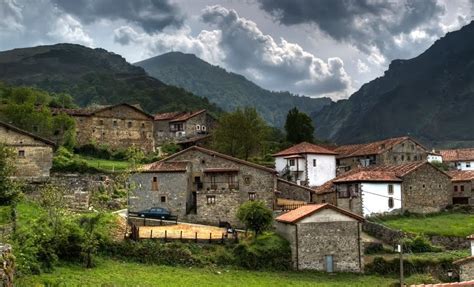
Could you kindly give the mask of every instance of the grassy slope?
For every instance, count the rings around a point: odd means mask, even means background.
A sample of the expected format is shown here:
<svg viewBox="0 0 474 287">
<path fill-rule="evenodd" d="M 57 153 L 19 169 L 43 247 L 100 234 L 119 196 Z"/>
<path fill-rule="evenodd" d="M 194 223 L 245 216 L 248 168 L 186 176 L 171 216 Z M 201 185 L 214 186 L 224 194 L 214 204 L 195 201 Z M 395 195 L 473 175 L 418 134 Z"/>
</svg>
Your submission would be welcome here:
<svg viewBox="0 0 474 287">
<path fill-rule="evenodd" d="M 129 162 L 127 161 L 109 160 L 96 158 L 77 155 L 76 154 L 77 157 L 86 161 L 89 166 L 96 168 L 100 170 L 109 171 L 122 171 L 126 170 L 129 166 Z"/>
<path fill-rule="evenodd" d="M 416 233 L 420 233 L 428 235 L 432 235 L 455 236 L 464 237 L 474 233 L 474 214 L 454 213 L 445 213 L 441 214 L 437 214 L 424 217 L 420 216 L 404 217 L 383 220 L 386 225 L 390 227 L 408 232 Z"/>
<path fill-rule="evenodd" d="M 344 274 L 330 275 L 312 272 L 263 272 L 235 270 L 188 268 L 157 266 L 115 261 L 110 259 L 101 259 L 98 266 L 94 269 L 86 270 L 79 266 L 70 264 L 59 267 L 52 273 L 20 278 L 16 281 L 19 286 L 41 286 L 46 283 L 62 283 L 54 286 L 204 286 L 209 287 L 216 286 L 270 286 L 274 287 L 281 286 L 389 286 L 395 279 L 376 276 L 363 276 L 351 274 Z"/>
</svg>

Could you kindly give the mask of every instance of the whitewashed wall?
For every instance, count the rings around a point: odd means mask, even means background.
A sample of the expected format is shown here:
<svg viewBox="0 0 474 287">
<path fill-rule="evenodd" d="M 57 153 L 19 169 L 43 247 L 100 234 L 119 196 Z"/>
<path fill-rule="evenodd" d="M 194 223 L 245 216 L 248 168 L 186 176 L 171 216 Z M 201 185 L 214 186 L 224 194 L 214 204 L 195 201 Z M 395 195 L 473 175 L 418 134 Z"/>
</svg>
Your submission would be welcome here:
<svg viewBox="0 0 474 287">
<path fill-rule="evenodd" d="M 401 209 L 401 183 L 362 183 L 361 185 L 362 193 L 363 215 L 367 216 L 373 213 L 381 213 L 393 211 L 395 209 Z M 394 205 L 393 208 L 389 208 L 389 197 L 393 197 L 394 201 Z M 388 188 L 389 184 L 393 184 L 393 195 L 389 195 Z"/>
<path fill-rule="evenodd" d="M 461 162 L 457 162 L 456 167 L 459 170 L 474 170 L 474 161 L 465 161 Z"/>
<path fill-rule="evenodd" d="M 336 160 L 334 155 L 326 155 L 312 154 L 308 154 L 308 162 L 307 160 L 308 168 L 308 172 L 309 186 L 318 186 L 322 185 L 326 182 L 336 177 Z M 313 166 L 313 160 L 316 159 L 316 167 Z"/>
</svg>

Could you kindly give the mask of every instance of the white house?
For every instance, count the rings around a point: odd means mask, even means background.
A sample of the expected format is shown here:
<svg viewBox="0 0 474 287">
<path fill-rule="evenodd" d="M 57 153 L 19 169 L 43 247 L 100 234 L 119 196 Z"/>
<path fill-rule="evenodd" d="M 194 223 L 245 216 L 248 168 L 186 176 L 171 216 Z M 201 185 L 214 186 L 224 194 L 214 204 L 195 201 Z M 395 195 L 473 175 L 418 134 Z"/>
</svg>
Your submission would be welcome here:
<svg viewBox="0 0 474 287">
<path fill-rule="evenodd" d="M 443 162 L 443 158 L 441 154 L 436 152 L 433 150 L 427 154 L 427 161 L 431 163 L 432 162 L 438 162 L 442 163 Z"/>
<path fill-rule="evenodd" d="M 287 180 L 295 182 L 300 185 L 309 186 L 319 186 L 336 177 L 336 153 L 330 150 L 320 146 L 306 142 L 302 142 L 289 148 L 274 154 L 276 169 L 280 176 Z"/>
<path fill-rule="evenodd" d="M 440 150 L 440 154 L 443 156 L 443 161 L 449 164 L 459 170 L 474 170 L 474 148 L 465 148 L 463 149 Z"/>
</svg>

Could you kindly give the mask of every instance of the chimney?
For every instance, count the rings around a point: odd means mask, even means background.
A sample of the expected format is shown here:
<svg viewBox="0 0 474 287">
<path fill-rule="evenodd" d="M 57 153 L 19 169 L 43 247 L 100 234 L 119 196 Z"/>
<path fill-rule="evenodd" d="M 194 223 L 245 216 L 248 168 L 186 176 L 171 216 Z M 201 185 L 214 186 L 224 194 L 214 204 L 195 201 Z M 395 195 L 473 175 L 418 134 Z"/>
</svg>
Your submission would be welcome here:
<svg viewBox="0 0 474 287">
<path fill-rule="evenodd" d="M 470 241 L 471 247 L 471 256 L 473 256 L 474 258 L 474 234 L 471 235 L 466 238 Z"/>
</svg>

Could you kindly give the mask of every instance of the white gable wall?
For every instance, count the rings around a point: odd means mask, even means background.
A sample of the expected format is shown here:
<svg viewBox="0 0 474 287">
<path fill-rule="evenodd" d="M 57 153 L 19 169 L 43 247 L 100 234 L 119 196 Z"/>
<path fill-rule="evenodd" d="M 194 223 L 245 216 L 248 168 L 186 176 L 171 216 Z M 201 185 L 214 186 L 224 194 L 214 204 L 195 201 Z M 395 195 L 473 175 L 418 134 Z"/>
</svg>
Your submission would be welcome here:
<svg viewBox="0 0 474 287">
<path fill-rule="evenodd" d="M 309 186 L 319 186 L 336 177 L 336 159 L 334 155 L 307 154 L 307 158 Z M 316 166 L 314 167 L 313 160 L 316 160 Z"/>
<path fill-rule="evenodd" d="M 361 191 L 363 210 L 363 216 L 367 216 L 373 214 L 388 212 L 401 208 L 401 183 L 375 183 L 366 182 L 361 184 Z M 393 197 L 393 208 L 389 208 L 389 197 Z M 394 185 L 393 186 L 393 193 L 391 196 L 388 191 L 390 184 Z"/>
</svg>

